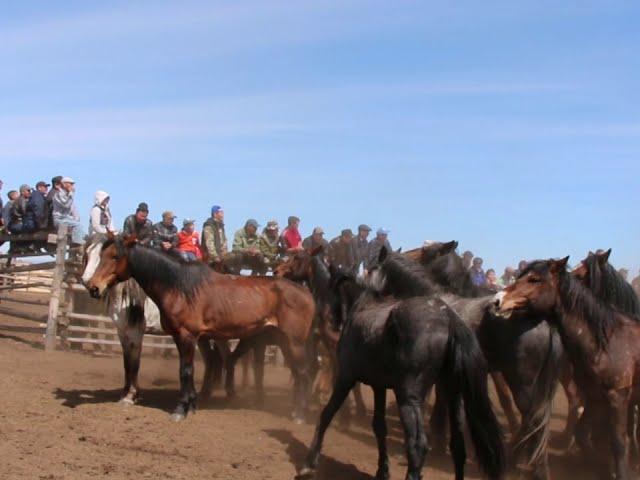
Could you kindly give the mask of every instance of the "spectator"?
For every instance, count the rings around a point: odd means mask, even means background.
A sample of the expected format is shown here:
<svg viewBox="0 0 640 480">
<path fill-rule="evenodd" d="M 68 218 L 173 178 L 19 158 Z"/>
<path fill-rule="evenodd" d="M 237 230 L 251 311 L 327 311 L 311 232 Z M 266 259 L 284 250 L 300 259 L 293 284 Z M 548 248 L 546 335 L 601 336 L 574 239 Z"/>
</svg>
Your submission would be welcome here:
<svg viewBox="0 0 640 480">
<path fill-rule="evenodd" d="M 39 181 L 36 185 L 36 189 L 32 191 L 26 206 L 26 212 L 24 218 L 24 232 L 34 232 L 38 230 L 47 230 L 49 225 L 49 216 L 50 218 L 49 206 L 46 197 L 48 190 L 49 184 L 43 181 Z"/>
<path fill-rule="evenodd" d="M 632 286 L 639 298 L 640 296 L 640 275 L 639 275 L 633 279 L 631 283 Z"/>
<path fill-rule="evenodd" d="M 53 217 L 54 227 L 57 229 L 60 224 L 65 224 L 71 229 L 72 243 L 78 245 L 83 244 L 83 235 L 79 218 L 74 204 L 75 188 L 75 183 L 73 179 L 69 177 L 64 177 L 61 181 L 61 188 L 56 193 L 53 198 Z"/>
<path fill-rule="evenodd" d="M 12 216 L 9 225 L 9 233 L 16 234 L 26 233 L 24 222 L 26 213 L 26 209 L 32 190 L 29 185 L 24 184 L 20 186 L 19 195 L 16 199 L 13 204 Z"/>
<path fill-rule="evenodd" d="M 329 243 L 330 247 L 329 252 L 329 263 L 335 267 L 350 273 L 356 273 L 357 267 L 358 267 L 354 250 L 353 233 L 350 229 L 343 229 L 341 235 L 335 238 Z"/>
<path fill-rule="evenodd" d="M 503 274 L 500 278 L 499 283 L 503 288 L 508 286 L 514 283 L 516 279 L 515 274 L 516 273 L 514 268 L 509 266 L 507 267 L 506 267 Z"/>
<path fill-rule="evenodd" d="M 185 261 L 194 261 L 202 259 L 202 252 L 200 246 L 200 241 L 198 232 L 195 229 L 195 221 L 191 219 L 185 219 L 183 222 L 183 228 L 177 235 L 178 239 L 177 250 Z"/>
<path fill-rule="evenodd" d="M 324 238 L 324 230 L 318 226 L 313 229 L 312 234 L 303 240 L 302 245 L 303 248 L 309 251 L 318 247 L 322 247 L 320 251 L 317 255 L 323 262 L 327 262 L 330 247 L 328 242 Z"/>
<path fill-rule="evenodd" d="M 281 234 L 281 247 L 284 253 L 287 254 L 294 253 L 302 249 L 302 238 L 299 232 L 299 227 L 300 219 L 295 216 L 290 216 L 288 219 L 288 225 Z"/>
<path fill-rule="evenodd" d="M 115 232 L 112 215 L 109 208 L 110 196 L 106 191 L 97 190 L 94 196 L 94 204 L 90 212 L 89 235 L 96 234 L 107 234 L 108 231 Z"/>
<path fill-rule="evenodd" d="M 624 268 L 620 268 L 618 271 L 618 272 L 623 279 L 627 282 L 628 282 L 628 276 L 629 272 L 628 269 Z"/>
<path fill-rule="evenodd" d="M 166 252 L 176 248 L 178 244 L 178 230 L 174 223 L 176 216 L 170 211 L 165 211 L 162 215 L 162 221 L 157 223 L 153 227 L 153 238 L 152 245 L 156 248 Z"/>
<path fill-rule="evenodd" d="M 358 234 L 353 240 L 353 248 L 355 257 L 356 265 L 353 272 L 357 272 L 361 264 L 364 264 L 367 260 L 369 244 L 368 237 L 371 230 L 369 226 L 365 224 L 361 224 L 358 228 Z"/>
<path fill-rule="evenodd" d="M 463 253 L 462 258 L 463 263 L 464 267 L 468 270 L 470 270 L 472 266 L 472 262 L 474 257 L 474 255 L 470 250 L 469 252 L 468 250 Z"/>
<path fill-rule="evenodd" d="M 259 225 L 255 219 L 248 219 L 243 227 L 235 232 L 231 254 L 226 262 L 232 273 L 239 274 L 242 269 L 246 269 L 251 270 L 253 275 L 266 273 L 266 267 L 263 256 L 259 247 L 259 239 L 257 232 Z"/>
<path fill-rule="evenodd" d="M 485 273 L 482 267 L 483 263 L 483 259 L 479 257 L 475 257 L 473 260 L 471 270 L 470 269 L 471 279 L 473 284 L 479 287 L 484 287 L 487 285 L 487 281 Z"/>
<path fill-rule="evenodd" d="M 276 267 L 279 262 L 280 247 L 279 242 L 279 226 L 276 220 L 269 220 L 259 239 L 259 249 L 264 259 L 266 266 L 272 270 Z"/>
<path fill-rule="evenodd" d="M 488 269 L 486 273 L 486 286 L 489 290 L 493 292 L 497 292 L 503 289 L 498 280 L 496 273 L 494 269 Z"/>
<path fill-rule="evenodd" d="M 202 233 L 201 247 L 203 251 L 203 257 L 205 261 L 218 271 L 223 271 L 222 263 L 227 254 L 228 249 L 226 235 L 224 225 L 224 211 L 220 205 L 214 205 L 211 210 L 211 217 L 204 222 Z"/>
<path fill-rule="evenodd" d="M 148 218 L 149 213 L 148 204 L 142 201 L 138 206 L 135 213 L 127 216 L 124 222 L 122 232 L 123 236 L 128 236 L 135 235 L 137 240 L 141 245 L 150 246 L 153 240 L 153 224 Z"/>
<path fill-rule="evenodd" d="M 62 176 L 54 176 L 51 180 L 51 188 L 47 194 L 46 199 L 48 204 L 49 212 L 49 223 L 48 228 L 53 229 L 53 215 L 52 217 L 53 209 L 53 198 L 57 192 L 61 189 L 61 184 Z"/>
<path fill-rule="evenodd" d="M 367 274 L 370 270 L 378 265 L 378 263 L 380 252 L 383 246 L 390 252 L 393 250 L 388 240 L 389 229 L 379 228 L 376 233 L 376 237 L 369 243 L 368 255 L 365 267 L 365 274 Z"/>
<path fill-rule="evenodd" d="M 2 212 L 4 208 L 3 199 L 2 201 L 1 193 L 0 196 L 0 212 Z M 0 214 L 0 229 L 4 226 L 4 222 Z M 3 182 L 1 179 L 0 181 L 0 190 L 1 192 L 3 186 Z"/>
<path fill-rule="evenodd" d="M 528 265 L 528 262 L 525 260 L 521 260 L 518 265 L 518 269 L 515 274 L 515 277 L 518 278 L 526 269 Z"/>
<path fill-rule="evenodd" d="M 12 221 L 15 201 L 19 198 L 19 192 L 15 190 L 12 190 L 7 193 L 8 198 L 8 202 L 4 206 L 2 210 L 2 220 L 5 230 L 8 231 Z"/>
</svg>

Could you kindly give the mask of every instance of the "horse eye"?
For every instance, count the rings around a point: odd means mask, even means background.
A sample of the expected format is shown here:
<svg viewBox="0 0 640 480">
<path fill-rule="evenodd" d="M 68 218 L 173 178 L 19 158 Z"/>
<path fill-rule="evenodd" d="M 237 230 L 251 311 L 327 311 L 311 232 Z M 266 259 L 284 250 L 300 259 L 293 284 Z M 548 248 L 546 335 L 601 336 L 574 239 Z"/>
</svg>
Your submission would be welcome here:
<svg viewBox="0 0 640 480">
<path fill-rule="evenodd" d="M 529 283 L 540 283 L 541 281 L 541 279 L 537 277 L 529 277 L 528 280 Z"/>
</svg>

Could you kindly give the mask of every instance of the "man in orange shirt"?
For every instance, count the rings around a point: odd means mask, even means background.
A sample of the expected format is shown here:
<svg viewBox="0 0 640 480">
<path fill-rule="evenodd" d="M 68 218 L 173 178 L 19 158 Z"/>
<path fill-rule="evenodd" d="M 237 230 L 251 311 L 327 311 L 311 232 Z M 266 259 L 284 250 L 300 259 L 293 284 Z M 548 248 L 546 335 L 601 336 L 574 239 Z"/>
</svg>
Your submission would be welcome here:
<svg viewBox="0 0 640 480">
<path fill-rule="evenodd" d="M 181 256 L 187 261 L 194 261 L 202 259 L 202 252 L 200 246 L 200 240 L 198 232 L 195 229 L 195 221 L 191 219 L 185 219 L 183 222 L 183 228 L 178 234 L 178 242 L 177 249 Z"/>
</svg>

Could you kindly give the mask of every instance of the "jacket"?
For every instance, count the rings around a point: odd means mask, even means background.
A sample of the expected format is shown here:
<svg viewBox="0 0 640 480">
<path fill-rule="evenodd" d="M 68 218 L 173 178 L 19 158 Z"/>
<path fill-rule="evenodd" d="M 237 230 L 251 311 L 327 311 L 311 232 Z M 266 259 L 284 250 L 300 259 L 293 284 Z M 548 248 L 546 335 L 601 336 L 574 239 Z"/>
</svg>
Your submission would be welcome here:
<svg viewBox="0 0 640 480">
<path fill-rule="evenodd" d="M 26 205 L 26 210 L 23 222 L 33 226 L 36 230 L 44 230 L 48 228 L 49 218 L 49 208 L 48 203 L 44 194 L 37 190 L 34 190 Z"/>
<path fill-rule="evenodd" d="M 301 246 L 302 242 L 301 236 L 298 230 L 294 230 L 288 227 L 282 232 L 280 239 L 281 245 L 284 250 Z"/>
<path fill-rule="evenodd" d="M 232 252 L 244 252 L 251 249 L 259 250 L 259 238 L 257 234 L 250 236 L 247 233 L 245 228 L 241 228 L 235 232 L 232 248 Z"/>
<path fill-rule="evenodd" d="M 221 261 L 227 253 L 228 251 L 226 235 L 224 228 L 224 223 L 216 221 L 213 217 L 210 217 L 203 225 L 201 245 L 204 259 L 209 262 L 217 261 Z"/>
<path fill-rule="evenodd" d="M 153 240 L 153 225 L 149 219 L 146 219 L 144 223 L 140 224 L 136 220 L 135 214 L 130 214 L 124 221 L 122 232 L 123 236 L 127 236 L 135 234 L 138 242 L 143 245 L 150 245 Z"/>
<path fill-rule="evenodd" d="M 75 220 L 79 220 L 74 204 L 74 192 L 68 192 L 64 189 L 60 189 L 54 194 L 52 203 L 53 213 L 53 218 L 71 218 Z"/>
<path fill-rule="evenodd" d="M 171 244 L 171 248 L 176 248 L 178 244 L 178 230 L 176 226 L 172 224 L 168 226 L 161 222 L 157 222 L 153 227 L 153 236 L 152 245 L 156 248 L 161 248 L 161 244 L 164 242 L 167 242 Z"/>
<path fill-rule="evenodd" d="M 102 202 L 109 197 L 108 193 L 100 190 L 95 193 L 94 204 L 90 212 L 89 233 L 90 235 L 96 233 L 105 234 L 109 231 L 114 231 L 113 219 L 108 205 L 105 207 L 102 206 Z"/>
<path fill-rule="evenodd" d="M 352 240 L 348 243 L 344 243 L 341 236 L 339 236 L 330 241 L 329 258 L 330 264 L 336 267 L 340 267 L 344 270 L 349 272 L 355 270 L 357 266 Z"/>
<path fill-rule="evenodd" d="M 177 245 L 177 250 L 184 252 L 190 252 L 196 255 L 197 259 L 202 259 L 202 253 L 200 245 L 200 238 L 198 232 L 195 231 L 189 234 L 182 229 L 177 235 L 178 242 Z"/>
<path fill-rule="evenodd" d="M 12 223 L 13 219 L 13 213 L 15 208 L 13 200 L 9 200 L 4 206 L 2 210 L 2 217 L 5 228 L 9 229 L 8 228 L 11 223 Z"/>
<path fill-rule="evenodd" d="M 280 252 L 279 240 L 278 236 L 274 239 L 269 238 L 267 234 L 264 231 L 259 238 L 259 249 L 261 254 L 270 262 L 276 261 Z"/>
<path fill-rule="evenodd" d="M 370 244 L 369 240 L 365 239 L 361 239 L 359 235 L 353 238 L 352 242 L 353 248 L 356 264 L 356 270 L 361 263 L 366 264 L 368 257 L 369 244 Z"/>
<path fill-rule="evenodd" d="M 309 250 L 316 247 L 320 245 L 323 247 L 321 251 L 318 256 L 322 261 L 327 262 L 330 248 L 329 242 L 323 238 L 319 244 L 314 243 L 312 236 L 307 236 L 302 243 L 304 249 Z"/>
</svg>

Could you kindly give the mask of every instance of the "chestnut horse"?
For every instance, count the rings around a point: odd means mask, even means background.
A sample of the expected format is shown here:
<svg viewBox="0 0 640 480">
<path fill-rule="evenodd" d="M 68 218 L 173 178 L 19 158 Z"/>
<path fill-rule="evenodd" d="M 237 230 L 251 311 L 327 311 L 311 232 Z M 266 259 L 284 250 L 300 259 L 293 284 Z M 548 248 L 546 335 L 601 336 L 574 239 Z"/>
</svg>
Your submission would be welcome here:
<svg viewBox="0 0 640 480">
<path fill-rule="evenodd" d="M 630 405 L 636 403 L 640 395 L 640 322 L 633 316 L 625 314 L 599 299 L 576 278 L 567 271 L 568 256 L 561 260 L 536 261 L 529 265 L 513 285 L 496 295 L 497 312 L 509 319 L 515 311 L 542 315 L 557 324 L 564 346 L 573 366 L 575 380 L 585 400 L 585 412 L 589 412 L 595 450 L 592 458 L 599 461 L 598 470 L 599 478 L 610 478 L 609 467 L 609 456 L 602 453 L 608 450 L 600 444 L 604 439 L 609 441 L 615 474 L 618 480 L 629 479 L 628 462 L 628 414 Z"/>
<path fill-rule="evenodd" d="M 134 237 L 122 238 L 111 236 L 103 246 L 99 265 L 86 286 L 93 297 L 99 298 L 113 285 L 133 277 L 159 308 L 162 327 L 175 341 L 180 357 L 180 394 L 178 404 L 172 416 L 176 421 L 185 418 L 190 411 L 195 411 L 196 396 L 193 377 L 193 361 L 196 342 L 203 338 L 210 338 L 218 341 L 239 338 L 241 342 L 231 355 L 231 362 L 244 350 L 240 345 L 250 342 L 256 335 L 265 334 L 280 347 L 291 368 L 294 381 L 294 420 L 303 421 L 308 399 L 308 366 L 311 355 L 310 333 L 315 311 L 314 299 L 306 289 L 287 280 L 268 277 L 247 277 L 219 274 L 200 262 L 186 262 L 157 250 L 139 245 Z"/>
</svg>

